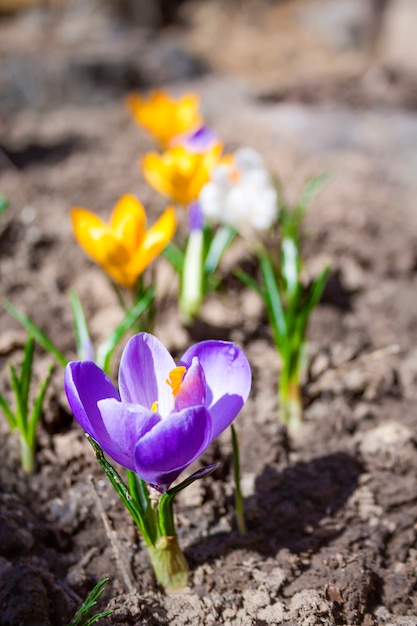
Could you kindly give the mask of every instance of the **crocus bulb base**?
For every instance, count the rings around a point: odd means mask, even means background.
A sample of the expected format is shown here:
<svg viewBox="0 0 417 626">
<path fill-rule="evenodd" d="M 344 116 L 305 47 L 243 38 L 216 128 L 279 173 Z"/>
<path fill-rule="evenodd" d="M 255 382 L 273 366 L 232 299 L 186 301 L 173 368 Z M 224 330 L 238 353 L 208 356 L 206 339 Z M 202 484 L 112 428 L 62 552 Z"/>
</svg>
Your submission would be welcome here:
<svg viewBox="0 0 417 626">
<path fill-rule="evenodd" d="M 32 473 L 34 469 L 35 462 L 34 455 L 34 451 L 32 447 L 31 447 L 23 436 L 20 436 L 20 441 L 21 463 L 23 468 L 26 473 Z"/>
<path fill-rule="evenodd" d="M 296 436 L 300 429 L 302 424 L 302 402 L 300 386 L 296 383 L 290 383 L 286 389 L 280 388 L 279 393 L 279 412 L 278 419 L 286 425 L 289 436 Z"/>
<path fill-rule="evenodd" d="M 168 594 L 185 588 L 188 584 L 189 579 L 188 574 L 189 571 L 187 562 L 181 549 L 178 542 L 177 536 L 172 536 L 168 537 L 164 536 L 159 538 L 153 546 L 148 546 L 148 550 L 157 580 Z"/>
</svg>

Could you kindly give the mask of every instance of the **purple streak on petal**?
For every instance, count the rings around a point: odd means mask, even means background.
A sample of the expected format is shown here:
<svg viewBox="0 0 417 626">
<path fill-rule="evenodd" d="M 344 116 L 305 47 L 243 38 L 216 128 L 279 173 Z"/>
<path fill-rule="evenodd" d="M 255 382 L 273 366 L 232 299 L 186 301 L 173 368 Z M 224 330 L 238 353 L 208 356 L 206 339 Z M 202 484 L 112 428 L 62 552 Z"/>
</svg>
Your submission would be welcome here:
<svg viewBox="0 0 417 626">
<path fill-rule="evenodd" d="M 119 402 L 112 398 L 99 401 L 98 406 L 103 422 L 111 440 L 110 446 L 105 446 L 101 444 L 106 453 L 121 465 L 133 471 L 135 470 L 135 447 L 139 439 L 150 430 L 161 420 L 161 417 L 156 413 L 139 405 L 135 405 Z"/>
<path fill-rule="evenodd" d="M 169 419 L 163 420 L 156 425 L 138 441 L 135 451 L 136 471 L 141 478 L 150 484 L 167 486 L 189 465 L 201 455 L 212 439 L 211 417 L 204 407 L 192 407 L 170 415 Z"/>
<path fill-rule="evenodd" d="M 174 406 L 174 411 L 180 411 L 185 408 L 205 405 L 206 397 L 206 384 L 203 370 L 196 357 L 194 358 L 190 367 L 186 373 L 180 388 L 175 399 Z"/>
<path fill-rule="evenodd" d="M 200 205 L 197 201 L 193 201 L 195 202 L 190 203 L 188 210 L 188 224 L 189 232 L 196 230 L 202 231 L 204 224 L 204 217 Z"/>
<path fill-rule="evenodd" d="M 208 150 L 218 141 L 214 132 L 206 126 L 202 126 L 191 133 L 185 134 L 177 138 L 179 143 L 191 152 L 200 153 L 206 152 Z"/>
<path fill-rule="evenodd" d="M 213 419 L 213 440 L 234 420 L 248 397 L 251 386 L 251 370 L 247 359 L 243 352 L 234 343 L 218 341 L 203 341 L 190 347 L 182 357 L 180 364 L 189 367 L 192 361 L 193 357 L 197 356 L 200 364 L 203 369 L 207 386 L 206 406 Z"/>
<path fill-rule="evenodd" d="M 155 401 L 158 401 L 158 412 L 162 417 L 166 417 L 172 409 L 173 402 L 171 389 L 166 382 L 170 372 L 176 365 L 170 354 L 157 338 L 147 333 L 141 333 L 131 338 L 122 354 L 119 372 L 119 388 L 122 401 L 133 404 L 138 404 L 150 409 Z"/>
<path fill-rule="evenodd" d="M 101 414 L 98 408 L 98 401 L 105 399 L 112 398 L 120 401 L 120 397 L 112 382 L 97 365 L 92 362 L 87 361 L 85 362 L 71 362 L 66 366 L 64 379 L 66 392 L 69 403 L 75 417 L 83 429 L 95 439 L 102 447 L 111 446 L 111 438 L 103 422 Z"/>
</svg>

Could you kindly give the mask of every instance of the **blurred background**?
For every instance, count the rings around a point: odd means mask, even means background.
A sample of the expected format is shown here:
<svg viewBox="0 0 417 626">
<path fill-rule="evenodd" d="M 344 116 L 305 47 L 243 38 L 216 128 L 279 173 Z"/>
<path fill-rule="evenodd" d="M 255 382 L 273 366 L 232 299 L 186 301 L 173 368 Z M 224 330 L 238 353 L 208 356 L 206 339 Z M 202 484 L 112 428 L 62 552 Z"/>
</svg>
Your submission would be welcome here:
<svg viewBox="0 0 417 626">
<path fill-rule="evenodd" d="M 249 83 L 259 97 L 269 101 L 296 100 L 310 103 L 339 100 L 355 106 L 379 105 L 398 106 L 413 110 L 417 105 L 417 4 L 416 0 L 50 0 L 0 0 L 0 114 L 4 118 L 24 108 L 47 109 L 63 103 L 95 104 L 116 98 L 133 89 L 145 89 L 173 82 L 188 80 L 210 73 L 232 74 Z"/>
</svg>

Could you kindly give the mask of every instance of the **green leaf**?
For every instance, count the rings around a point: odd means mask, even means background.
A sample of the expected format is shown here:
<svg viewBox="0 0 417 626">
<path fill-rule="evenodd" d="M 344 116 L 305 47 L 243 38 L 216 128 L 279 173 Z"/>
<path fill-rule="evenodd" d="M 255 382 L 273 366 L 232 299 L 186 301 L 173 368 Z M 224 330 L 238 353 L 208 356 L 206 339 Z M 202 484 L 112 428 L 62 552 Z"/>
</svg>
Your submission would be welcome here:
<svg viewBox="0 0 417 626">
<path fill-rule="evenodd" d="M 155 286 L 150 286 L 144 296 L 128 311 L 123 319 L 113 332 L 98 348 L 96 356 L 96 364 L 106 372 L 109 372 L 111 359 L 115 349 L 127 331 L 131 328 L 138 318 L 150 305 L 155 295 Z"/>
<path fill-rule="evenodd" d="M 282 182 L 279 177 L 275 172 L 271 174 L 272 179 L 277 195 L 277 204 L 279 212 L 278 215 L 279 219 L 279 223 L 281 223 L 281 216 L 285 216 L 288 211 L 287 207 L 287 203 L 284 195 Z"/>
<path fill-rule="evenodd" d="M 211 241 L 206 257 L 204 265 L 204 270 L 205 274 L 209 275 L 215 272 L 223 255 L 233 242 L 237 233 L 236 229 L 229 225 L 225 225 L 218 228 L 214 236 Z"/>
<path fill-rule="evenodd" d="M 47 377 L 40 383 L 38 395 L 37 395 L 27 426 L 27 435 L 26 440 L 29 445 L 34 445 L 35 439 L 36 427 L 40 419 L 42 412 L 43 405 L 47 389 L 51 380 L 52 374 L 54 370 L 54 364 L 50 365 Z"/>
<path fill-rule="evenodd" d="M 238 268 L 234 271 L 234 275 L 247 287 L 255 291 L 264 301 L 265 296 L 263 291 L 258 283 L 248 274 L 240 268 Z"/>
<path fill-rule="evenodd" d="M 16 402 L 16 408 L 15 415 L 16 425 L 18 429 L 22 434 L 26 432 L 27 412 L 27 405 L 22 404 L 22 394 L 21 389 L 20 382 L 15 369 L 11 363 L 9 366 L 11 380 L 11 384 L 13 392 L 15 396 Z"/>
<path fill-rule="evenodd" d="M 241 489 L 241 480 L 240 457 L 238 438 L 233 424 L 231 424 L 232 452 L 233 450 L 233 471 L 235 486 L 235 515 L 239 531 L 241 535 L 246 535 L 246 527 L 244 511 L 244 501 Z"/>
<path fill-rule="evenodd" d="M 300 225 L 306 210 L 323 187 L 329 178 L 328 173 L 322 173 L 309 179 L 302 189 L 298 197 L 296 205 L 294 209 L 294 215 L 298 225 Z"/>
<path fill-rule="evenodd" d="M 114 611 L 110 610 L 104 611 L 91 617 L 88 615 L 93 607 L 96 605 L 98 600 L 103 593 L 105 584 L 109 581 L 109 578 L 105 578 L 98 583 L 97 583 L 89 594 L 76 614 L 69 623 L 68 626 L 91 626 L 104 617 L 111 615 Z"/>
<path fill-rule="evenodd" d="M 17 309 L 11 302 L 5 300 L 4 305 L 5 309 L 23 325 L 29 333 L 31 333 L 41 346 L 53 356 L 61 366 L 65 367 L 68 361 L 64 355 L 49 339 L 30 318 Z"/>
<path fill-rule="evenodd" d="M 163 256 L 167 259 L 177 274 L 181 275 L 183 267 L 184 261 L 184 252 L 177 246 L 174 243 L 170 242 L 165 248 L 163 252 Z"/>
<path fill-rule="evenodd" d="M 200 469 L 195 472 L 189 477 L 176 486 L 170 489 L 161 496 L 158 508 L 160 532 L 161 536 L 171 536 L 176 535 L 173 514 L 173 501 L 175 496 L 181 491 L 197 480 L 209 475 L 215 471 L 219 464 L 216 463 Z"/>
<path fill-rule="evenodd" d="M 147 545 L 151 545 L 154 543 L 153 538 L 154 532 L 148 526 L 144 512 L 140 509 L 138 501 L 132 496 L 119 474 L 105 458 L 102 448 L 93 438 L 86 434 L 87 439 L 93 448 L 96 457 L 106 476 L 112 485 L 139 529 Z"/>
<path fill-rule="evenodd" d="M 141 511 L 146 515 L 149 504 L 149 496 L 146 482 L 141 479 L 135 472 L 130 470 L 126 470 L 128 478 L 128 487 L 131 494 Z"/>
<path fill-rule="evenodd" d="M 327 282 L 330 271 L 330 265 L 326 265 L 319 276 L 317 278 L 312 285 L 310 295 L 306 307 L 309 315 L 319 302 L 322 296 L 325 287 Z"/>
<path fill-rule="evenodd" d="M 34 338 L 29 335 L 26 341 L 24 349 L 24 355 L 23 360 L 21 365 L 19 381 L 20 385 L 21 397 L 22 405 L 27 407 L 28 403 L 29 391 L 32 374 L 32 370 L 33 358 L 35 346 L 35 342 Z"/>
<path fill-rule="evenodd" d="M 182 271 L 179 299 L 179 306 L 183 324 L 188 325 L 198 314 L 204 298 L 204 273 L 203 269 L 204 261 L 204 236 L 202 230 L 195 229 L 190 232 L 187 243 Z"/>
<path fill-rule="evenodd" d="M 285 237 L 282 241 L 281 245 L 282 257 L 281 273 L 285 283 L 288 300 L 289 301 L 293 300 L 297 293 L 299 285 L 299 256 L 296 242 L 291 238 Z"/>
<path fill-rule="evenodd" d="M 77 355 L 80 360 L 94 360 L 93 349 L 88 326 L 87 322 L 80 299 L 77 293 L 74 289 L 71 289 L 69 293 L 71 309 L 72 311 L 76 341 Z"/>
<path fill-rule="evenodd" d="M 4 397 L 4 396 L 0 394 L 0 406 L 2 409 L 5 415 L 10 427 L 13 431 L 17 426 L 16 419 L 10 405 Z"/>
<path fill-rule="evenodd" d="M 6 197 L 2 194 L 0 194 L 0 219 L 5 212 L 8 206 L 8 201 Z"/>
<path fill-rule="evenodd" d="M 287 324 L 280 293 L 275 275 L 273 269 L 272 264 L 268 256 L 265 254 L 260 257 L 260 263 L 265 289 L 265 294 L 264 299 L 266 303 L 270 319 L 276 342 L 280 343 L 283 342 L 287 334 Z"/>
<path fill-rule="evenodd" d="M 220 463 L 217 463 L 201 468 L 195 472 L 190 476 L 180 483 L 166 492 L 163 497 L 168 496 L 172 497 L 174 496 L 197 480 L 198 480 L 209 475 L 215 471 L 219 464 Z"/>
</svg>

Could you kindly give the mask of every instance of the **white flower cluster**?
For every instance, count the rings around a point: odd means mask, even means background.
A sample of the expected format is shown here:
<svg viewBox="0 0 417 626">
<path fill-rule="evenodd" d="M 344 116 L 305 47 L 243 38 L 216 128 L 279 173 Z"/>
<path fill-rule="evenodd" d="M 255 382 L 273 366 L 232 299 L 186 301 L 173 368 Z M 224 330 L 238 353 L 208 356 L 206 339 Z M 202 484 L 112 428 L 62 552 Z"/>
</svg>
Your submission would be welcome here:
<svg viewBox="0 0 417 626">
<path fill-rule="evenodd" d="M 200 192 L 199 203 L 203 214 L 209 221 L 228 224 L 239 230 L 243 230 L 249 226 L 258 230 L 265 230 L 271 227 L 276 221 L 278 216 L 277 193 L 272 181 L 270 174 L 266 168 L 260 155 L 251 148 L 243 148 L 236 151 L 230 160 L 226 159 L 211 172 L 211 181 L 205 185 Z"/>
</svg>

